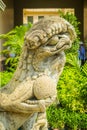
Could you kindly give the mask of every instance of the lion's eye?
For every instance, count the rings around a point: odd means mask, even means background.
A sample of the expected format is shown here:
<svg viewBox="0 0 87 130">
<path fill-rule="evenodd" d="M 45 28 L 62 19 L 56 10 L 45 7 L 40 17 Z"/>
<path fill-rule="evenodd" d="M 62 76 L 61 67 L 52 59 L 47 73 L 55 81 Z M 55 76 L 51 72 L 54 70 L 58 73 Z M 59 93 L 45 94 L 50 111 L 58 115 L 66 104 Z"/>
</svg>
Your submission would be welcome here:
<svg viewBox="0 0 87 130">
<path fill-rule="evenodd" d="M 48 45 L 56 45 L 58 43 L 59 39 L 57 35 L 55 36 L 54 36 L 48 41 Z"/>
</svg>

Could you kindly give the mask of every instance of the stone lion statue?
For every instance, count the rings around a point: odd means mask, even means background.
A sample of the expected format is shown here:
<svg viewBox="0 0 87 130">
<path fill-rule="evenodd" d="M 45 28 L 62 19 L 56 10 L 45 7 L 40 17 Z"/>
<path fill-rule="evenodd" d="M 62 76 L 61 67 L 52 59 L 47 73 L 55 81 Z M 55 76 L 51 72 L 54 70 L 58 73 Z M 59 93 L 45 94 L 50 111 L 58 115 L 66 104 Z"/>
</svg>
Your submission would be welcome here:
<svg viewBox="0 0 87 130">
<path fill-rule="evenodd" d="M 17 130 L 21 127 L 22 130 L 47 130 L 46 108 L 50 106 L 53 102 L 55 102 L 57 90 L 56 89 L 57 84 L 62 71 L 65 64 L 65 56 L 64 52 L 65 50 L 70 48 L 72 44 L 76 37 L 76 34 L 74 29 L 72 25 L 64 19 L 60 17 L 53 16 L 51 17 L 43 18 L 35 24 L 32 27 L 25 35 L 24 41 L 24 45 L 22 51 L 17 68 L 11 80 L 7 85 L 0 89 L 0 130 Z"/>
</svg>

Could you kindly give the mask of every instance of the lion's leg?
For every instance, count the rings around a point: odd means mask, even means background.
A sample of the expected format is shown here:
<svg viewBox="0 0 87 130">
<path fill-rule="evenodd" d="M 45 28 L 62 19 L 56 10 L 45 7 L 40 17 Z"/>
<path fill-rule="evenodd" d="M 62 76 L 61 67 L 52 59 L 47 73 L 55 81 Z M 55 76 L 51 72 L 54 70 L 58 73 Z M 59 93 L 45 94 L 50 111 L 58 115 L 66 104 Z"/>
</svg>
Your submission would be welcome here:
<svg viewBox="0 0 87 130">
<path fill-rule="evenodd" d="M 23 130 L 49 130 L 47 128 L 47 124 L 46 113 L 44 112 L 45 113 L 41 113 L 37 114 L 39 113 L 34 113 L 24 124 L 21 128 Z"/>
<path fill-rule="evenodd" d="M 46 116 L 46 112 L 42 113 L 39 113 L 37 118 L 36 122 L 31 130 L 48 130 L 47 127 L 47 121 Z"/>
<path fill-rule="evenodd" d="M 21 128 L 21 130 L 31 130 L 33 126 L 36 121 L 38 113 L 33 113 L 35 114 L 32 114 L 29 118 L 23 125 Z"/>
</svg>

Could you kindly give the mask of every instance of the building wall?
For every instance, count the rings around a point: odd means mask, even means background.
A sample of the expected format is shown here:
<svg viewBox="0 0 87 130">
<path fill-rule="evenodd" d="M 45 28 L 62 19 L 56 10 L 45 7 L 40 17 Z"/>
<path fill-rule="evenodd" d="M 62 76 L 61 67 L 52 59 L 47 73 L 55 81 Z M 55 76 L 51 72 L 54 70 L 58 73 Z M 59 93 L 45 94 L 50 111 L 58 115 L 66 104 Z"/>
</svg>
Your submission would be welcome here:
<svg viewBox="0 0 87 130">
<path fill-rule="evenodd" d="M 37 22 L 38 22 L 38 20 L 44 17 L 53 16 L 59 16 L 60 15 L 58 11 L 60 11 L 60 10 L 64 12 L 64 13 L 69 12 L 73 13 L 74 15 L 74 9 L 67 8 L 69 9 L 65 8 L 61 9 L 62 8 L 48 8 L 42 9 L 44 8 L 40 9 L 42 8 L 38 9 L 23 9 L 23 24 L 28 24 L 28 22 L 31 22 L 33 24 Z"/>
<path fill-rule="evenodd" d="M 15 26 L 18 25 L 23 24 L 23 8 L 29 9 L 34 8 L 74 8 L 75 10 L 75 15 L 77 16 L 78 20 L 81 24 L 80 23 L 79 28 L 81 32 L 81 39 L 83 39 L 83 2 L 85 1 L 81 0 L 76 0 L 75 2 L 72 0 L 34 0 L 28 1 L 30 0 L 23 0 L 25 1 L 21 0 L 14 0 L 14 11 L 15 9 L 14 14 L 14 22 Z"/>
<path fill-rule="evenodd" d="M 87 0 L 84 0 L 84 40 L 86 40 L 87 42 Z"/>
<path fill-rule="evenodd" d="M 3 0 L 3 1 L 6 5 L 6 9 L 4 11 L 0 11 L 0 34 L 2 34 L 6 33 L 12 29 L 14 25 L 14 13 L 13 4 L 13 0 Z M 2 48 L 2 42 L 4 41 L 0 40 L 0 51 Z"/>
</svg>

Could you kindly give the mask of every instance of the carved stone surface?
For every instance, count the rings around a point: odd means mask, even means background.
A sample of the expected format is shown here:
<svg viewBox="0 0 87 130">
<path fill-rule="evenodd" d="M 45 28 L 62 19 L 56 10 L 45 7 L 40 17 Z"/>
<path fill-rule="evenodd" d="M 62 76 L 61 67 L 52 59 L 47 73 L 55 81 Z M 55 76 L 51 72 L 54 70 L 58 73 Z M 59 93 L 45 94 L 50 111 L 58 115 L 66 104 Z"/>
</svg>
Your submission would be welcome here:
<svg viewBox="0 0 87 130">
<path fill-rule="evenodd" d="M 63 69 L 65 62 L 65 57 L 64 50 L 65 50 L 71 47 L 72 43 L 76 37 L 76 34 L 74 29 L 71 24 L 66 21 L 65 19 L 58 17 L 48 17 L 41 20 L 32 26 L 32 28 L 26 33 L 24 43 L 18 66 L 14 75 L 10 82 L 0 90 L 0 130 L 17 130 L 20 126 L 22 130 L 47 130 L 46 108 L 52 104 L 55 101 L 56 97 L 56 88 L 59 78 L 60 75 Z"/>
</svg>

